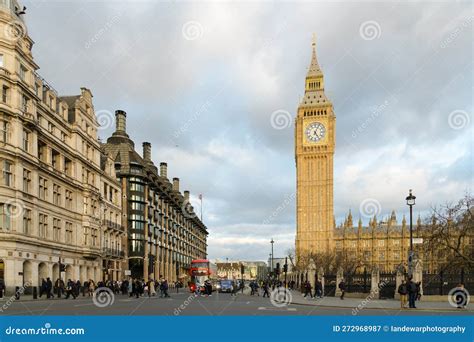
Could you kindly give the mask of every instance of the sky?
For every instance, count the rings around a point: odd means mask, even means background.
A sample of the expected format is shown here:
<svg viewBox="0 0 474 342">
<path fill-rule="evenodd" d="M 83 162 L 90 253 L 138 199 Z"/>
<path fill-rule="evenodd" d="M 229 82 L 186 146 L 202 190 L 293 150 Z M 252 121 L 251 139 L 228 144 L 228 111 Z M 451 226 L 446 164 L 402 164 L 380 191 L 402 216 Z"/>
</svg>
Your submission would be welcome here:
<svg viewBox="0 0 474 342">
<path fill-rule="evenodd" d="M 33 55 L 40 68 L 39 73 L 62 95 L 78 95 L 81 86 L 92 90 L 95 110 L 102 127 L 98 133 L 104 141 L 114 130 L 113 113 L 117 108 L 127 111 L 127 131 L 141 154 L 142 141 L 151 142 L 154 165 L 167 161 L 169 177 L 179 177 L 181 190 L 190 190 L 194 207 L 200 210 L 198 194 L 203 193 L 203 221 L 209 227 L 208 253 L 211 260 L 267 260 L 271 249 L 270 238 L 274 240 L 275 257 L 283 256 L 295 245 L 295 200 L 294 119 L 300 98 L 304 93 L 304 80 L 311 57 L 311 39 L 315 33 L 318 59 L 325 76 L 325 90 L 336 112 L 336 141 L 334 187 L 336 224 L 341 224 L 350 209 L 355 219 L 361 218 L 365 225 L 374 213 L 381 219 L 395 210 L 399 221 L 408 211 L 405 199 L 410 188 L 417 197 L 414 214 L 428 215 L 433 206 L 456 201 L 472 191 L 474 182 L 473 53 L 472 47 L 474 19 L 471 2 L 454 1 L 438 2 L 390 1 L 381 2 L 325 1 L 276 2 L 74 1 L 26 0 L 28 33 L 35 42 Z"/>
</svg>

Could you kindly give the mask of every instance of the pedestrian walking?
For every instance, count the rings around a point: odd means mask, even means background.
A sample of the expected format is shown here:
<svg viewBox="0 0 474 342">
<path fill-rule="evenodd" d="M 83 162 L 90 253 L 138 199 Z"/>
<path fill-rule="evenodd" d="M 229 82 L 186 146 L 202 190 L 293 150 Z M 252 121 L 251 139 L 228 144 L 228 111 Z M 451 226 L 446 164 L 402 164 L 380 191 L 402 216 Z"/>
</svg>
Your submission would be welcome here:
<svg viewBox="0 0 474 342">
<path fill-rule="evenodd" d="M 309 294 L 310 298 L 313 298 L 312 292 L 310 291 L 312 291 L 312 287 L 309 281 L 306 281 L 304 285 L 304 298 L 306 298 Z"/>
<path fill-rule="evenodd" d="M 76 299 L 75 288 L 75 283 L 70 279 L 69 279 L 66 286 L 66 298 L 64 299 L 68 299 L 71 295 L 73 298 L 74 299 Z"/>
<path fill-rule="evenodd" d="M 344 300 L 345 293 L 346 289 L 346 285 L 344 280 L 343 278 L 339 284 L 339 288 L 341 292 L 340 300 Z"/>
<path fill-rule="evenodd" d="M 418 281 L 416 284 L 416 301 L 420 301 L 421 299 L 421 281 Z"/>
<path fill-rule="evenodd" d="M 413 283 L 412 277 L 410 277 L 407 284 L 408 299 L 409 303 L 409 308 L 416 308 L 415 303 L 415 302 L 417 295 L 417 287 L 415 283 L 414 281 Z"/>
<path fill-rule="evenodd" d="M 51 279 L 48 277 L 46 281 L 46 294 L 48 299 L 50 299 L 54 297 L 52 293 L 53 284 L 52 283 Z"/>
<path fill-rule="evenodd" d="M 96 285 L 95 282 L 91 279 L 89 279 L 88 286 L 89 284 L 88 289 L 88 293 L 89 297 L 91 296 L 95 296 L 94 295 L 96 289 Z"/>
<path fill-rule="evenodd" d="M 316 285 L 316 291 L 315 296 L 318 298 L 322 298 L 322 290 L 323 290 L 322 286 L 322 282 L 318 279 L 317 278 Z"/>
<path fill-rule="evenodd" d="M 165 298 L 169 298 L 170 297 L 168 293 L 169 285 L 168 286 L 168 281 L 165 279 L 163 282 L 162 287 L 163 285 L 163 293 Z"/>
<path fill-rule="evenodd" d="M 39 289 L 39 296 L 41 299 L 42 295 L 46 292 L 46 281 L 43 277 L 41 280 L 41 285 Z"/>
<path fill-rule="evenodd" d="M 264 282 L 262 287 L 263 289 L 263 297 L 270 297 L 269 290 L 269 286 L 267 282 Z"/>
<path fill-rule="evenodd" d="M 407 284 L 405 280 L 402 280 L 402 283 L 400 284 L 398 288 L 398 292 L 400 296 L 400 305 L 402 309 L 406 308 L 407 306 L 407 295 L 408 293 Z"/>
</svg>

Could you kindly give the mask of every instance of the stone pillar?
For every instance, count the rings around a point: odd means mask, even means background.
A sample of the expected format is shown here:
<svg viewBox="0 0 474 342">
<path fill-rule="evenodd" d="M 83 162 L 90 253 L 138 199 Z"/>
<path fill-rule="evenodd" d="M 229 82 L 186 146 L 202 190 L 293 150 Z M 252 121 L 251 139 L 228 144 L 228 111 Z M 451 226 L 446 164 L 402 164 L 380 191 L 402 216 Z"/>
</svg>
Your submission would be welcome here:
<svg viewBox="0 0 474 342">
<path fill-rule="evenodd" d="M 377 266 L 372 269 L 371 276 L 371 293 L 373 293 L 373 298 L 375 299 L 379 299 L 380 297 L 379 289 L 380 277 L 380 272 Z"/>
<path fill-rule="evenodd" d="M 394 299 L 399 300 L 400 298 L 400 294 L 398 293 L 398 289 L 405 277 L 403 270 L 397 269 L 396 276 L 396 282 Z"/>
<path fill-rule="evenodd" d="M 324 286 L 325 282 L 324 277 L 324 271 L 322 267 L 320 267 L 318 271 L 318 279 L 321 283 L 322 288 L 321 291 L 321 295 L 324 296 Z"/>
<path fill-rule="evenodd" d="M 421 282 L 420 290 L 420 294 L 423 295 L 423 282 L 422 284 L 423 268 L 422 262 L 420 259 L 416 259 L 415 261 L 414 259 L 413 278 L 414 283 Z"/>
<path fill-rule="evenodd" d="M 336 279 L 336 283 L 335 296 L 340 296 L 341 294 L 341 289 L 340 291 L 339 286 L 340 282 L 344 279 L 343 273 L 343 269 L 341 268 L 339 268 L 337 272 Z"/>
</svg>

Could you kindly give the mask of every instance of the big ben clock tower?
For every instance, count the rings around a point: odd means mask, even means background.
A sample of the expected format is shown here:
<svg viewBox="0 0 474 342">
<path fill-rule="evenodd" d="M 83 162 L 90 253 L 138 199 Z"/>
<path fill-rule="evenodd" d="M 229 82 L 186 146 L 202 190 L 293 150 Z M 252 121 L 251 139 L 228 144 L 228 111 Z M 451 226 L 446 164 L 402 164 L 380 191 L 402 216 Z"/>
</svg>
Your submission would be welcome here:
<svg viewBox="0 0 474 342">
<path fill-rule="evenodd" d="M 305 94 L 299 105 L 295 122 L 295 153 L 297 184 L 297 216 L 296 255 L 300 256 L 308 252 L 327 252 L 333 250 L 334 246 L 333 237 L 334 226 L 333 189 L 333 161 L 335 146 L 335 116 L 332 104 L 325 95 L 324 88 L 324 77 L 317 60 L 316 53 L 316 44 L 313 37 L 311 62 L 305 81 Z"/>
</svg>

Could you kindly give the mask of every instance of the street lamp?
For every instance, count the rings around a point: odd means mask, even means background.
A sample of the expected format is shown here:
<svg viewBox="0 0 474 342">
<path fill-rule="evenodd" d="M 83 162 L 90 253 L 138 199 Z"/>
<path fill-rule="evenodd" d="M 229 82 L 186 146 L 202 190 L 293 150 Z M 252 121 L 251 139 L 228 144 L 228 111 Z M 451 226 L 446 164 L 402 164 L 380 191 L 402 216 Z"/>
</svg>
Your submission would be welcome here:
<svg viewBox="0 0 474 342">
<path fill-rule="evenodd" d="M 274 260 L 273 246 L 274 242 L 273 237 L 270 242 L 271 244 L 271 272 L 273 272 L 273 258 Z"/>
<path fill-rule="evenodd" d="M 409 194 L 406 198 L 407 205 L 410 207 L 410 247 L 408 261 L 408 271 L 410 278 L 412 275 L 413 271 L 412 267 L 413 255 L 413 224 L 412 213 L 412 209 L 415 204 L 416 197 L 412 194 L 412 189 L 409 189 Z"/>
</svg>

